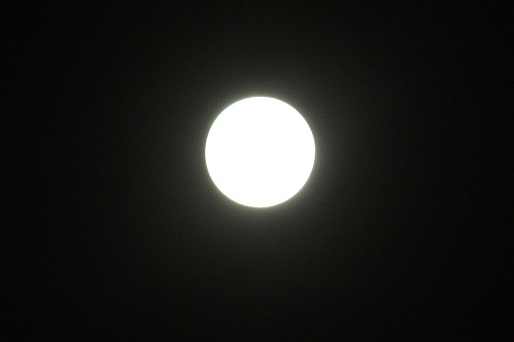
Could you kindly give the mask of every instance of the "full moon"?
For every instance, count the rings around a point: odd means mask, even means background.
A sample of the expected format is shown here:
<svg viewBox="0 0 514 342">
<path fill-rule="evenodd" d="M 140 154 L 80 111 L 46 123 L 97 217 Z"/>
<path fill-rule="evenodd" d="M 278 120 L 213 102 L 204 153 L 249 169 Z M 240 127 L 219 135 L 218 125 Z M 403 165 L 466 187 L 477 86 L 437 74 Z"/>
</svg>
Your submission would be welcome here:
<svg viewBox="0 0 514 342">
<path fill-rule="evenodd" d="M 315 158 L 315 147 L 314 138 L 309 126 L 300 113 L 287 103 L 268 97 L 252 97 L 235 102 L 224 110 L 215 120 L 207 136 L 205 152 L 207 168 L 214 184 L 225 196 L 242 205 L 261 208 L 273 206 L 285 202 L 299 192 L 310 176 Z"/>
</svg>

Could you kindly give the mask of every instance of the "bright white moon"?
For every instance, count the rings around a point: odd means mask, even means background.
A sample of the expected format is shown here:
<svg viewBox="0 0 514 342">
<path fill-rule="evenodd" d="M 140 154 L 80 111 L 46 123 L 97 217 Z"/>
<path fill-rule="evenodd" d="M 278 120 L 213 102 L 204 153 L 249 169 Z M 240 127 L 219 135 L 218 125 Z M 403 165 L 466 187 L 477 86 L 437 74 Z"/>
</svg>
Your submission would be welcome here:
<svg viewBox="0 0 514 342">
<path fill-rule="evenodd" d="M 281 203 L 291 198 L 303 187 L 309 177 L 313 167 L 315 155 L 315 145 L 313 135 L 305 119 L 291 106 L 277 99 L 266 97 L 253 97 L 238 101 L 227 108 L 216 118 L 208 134 L 205 153 L 208 171 L 216 187 L 231 200 L 243 205 L 253 207 L 270 207 Z"/>
</svg>

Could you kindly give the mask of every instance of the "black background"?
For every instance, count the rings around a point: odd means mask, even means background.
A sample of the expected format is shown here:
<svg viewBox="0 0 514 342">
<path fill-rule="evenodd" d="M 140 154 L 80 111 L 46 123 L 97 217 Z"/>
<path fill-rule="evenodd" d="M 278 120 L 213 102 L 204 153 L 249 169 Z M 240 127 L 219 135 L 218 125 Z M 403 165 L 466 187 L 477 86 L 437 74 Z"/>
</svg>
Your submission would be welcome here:
<svg viewBox="0 0 514 342">
<path fill-rule="evenodd" d="M 428 6 L 332 2 L 194 2 L 190 4 L 19 5 L 7 12 L 4 34 L 5 111 L 13 117 L 4 121 L 4 232 L 12 233 L 2 241 L 7 278 L 3 314 L 7 337 L 64 339 L 184 339 L 228 337 L 333 339 L 410 339 L 437 340 L 447 336 L 509 341 L 513 316 L 508 249 L 512 247 L 512 210 L 501 209 L 500 202 L 510 194 L 513 185 L 500 186 L 500 178 L 511 175 L 502 165 L 510 154 L 504 137 L 513 130 L 500 108 L 512 94 L 503 84 L 513 84 L 505 66 L 512 62 L 511 6 L 482 6 L 435 3 Z M 276 97 L 290 104 L 304 115 L 316 139 L 316 159 L 313 173 L 304 188 L 290 201 L 267 210 L 247 208 L 229 201 L 213 185 L 206 170 L 203 147 L 211 123 L 224 108 L 238 99 L 258 95 Z"/>
</svg>

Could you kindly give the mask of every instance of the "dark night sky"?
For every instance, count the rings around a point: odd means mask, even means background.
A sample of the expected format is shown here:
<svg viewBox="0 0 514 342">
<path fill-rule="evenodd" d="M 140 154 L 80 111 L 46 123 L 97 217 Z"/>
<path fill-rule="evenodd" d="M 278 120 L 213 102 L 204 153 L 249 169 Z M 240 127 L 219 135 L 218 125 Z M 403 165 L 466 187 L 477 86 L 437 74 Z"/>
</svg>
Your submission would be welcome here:
<svg viewBox="0 0 514 342">
<path fill-rule="evenodd" d="M 4 32 L 7 109 L 14 119 L 2 120 L 4 163 L 3 229 L 12 234 L 2 240 L 3 267 L 8 273 L 2 319 L 9 326 L 5 333 L 24 338 L 38 336 L 67 340 L 104 338 L 183 339 L 251 336 L 258 339 L 297 337 L 323 339 L 437 340 L 448 336 L 510 341 L 514 309 L 508 278 L 513 274 L 506 253 L 513 245 L 512 213 L 499 208 L 513 188 L 500 185 L 502 176 L 512 177 L 501 165 L 510 154 L 503 138 L 511 131 L 500 108 L 513 93 L 501 85 L 512 82 L 503 66 L 512 61 L 512 39 L 507 39 L 513 15 L 512 6 L 392 5 L 298 2 L 241 1 L 237 7 L 220 1 L 185 5 L 20 5 L 9 14 Z M 233 101 L 253 95 L 273 96 L 290 104 L 304 115 L 315 135 L 317 153 L 313 173 L 300 194 L 282 205 L 265 210 L 242 207 L 225 198 L 213 185 L 205 167 L 204 146 L 208 130 L 216 116 Z"/>
</svg>

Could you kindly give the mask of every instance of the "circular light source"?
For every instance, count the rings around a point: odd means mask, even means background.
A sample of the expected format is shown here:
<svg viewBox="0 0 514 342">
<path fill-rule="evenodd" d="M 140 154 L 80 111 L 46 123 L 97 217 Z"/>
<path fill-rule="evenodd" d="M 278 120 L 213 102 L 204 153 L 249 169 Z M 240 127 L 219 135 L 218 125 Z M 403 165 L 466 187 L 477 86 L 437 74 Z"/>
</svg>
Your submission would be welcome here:
<svg viewBox="0 0 514 342">
<path fill-rule="evenodd" d="M 296 194 L 304 185 L 312 171 L 315 155 L 315 147 L 313 135 L 305 119 L 291 106 L 277 99 L 266 97 L 251 97 L 239 101 L 226 108 L 215 120 L 208 134 L 205 153 L 208 171 L 216 187 L 231 200 L 243 205 L 253 207 L 269 207 L 282 203 Z"/>
</svg>

